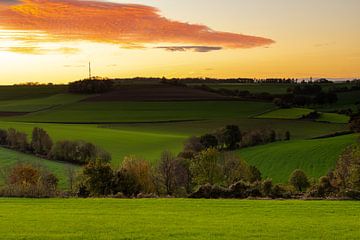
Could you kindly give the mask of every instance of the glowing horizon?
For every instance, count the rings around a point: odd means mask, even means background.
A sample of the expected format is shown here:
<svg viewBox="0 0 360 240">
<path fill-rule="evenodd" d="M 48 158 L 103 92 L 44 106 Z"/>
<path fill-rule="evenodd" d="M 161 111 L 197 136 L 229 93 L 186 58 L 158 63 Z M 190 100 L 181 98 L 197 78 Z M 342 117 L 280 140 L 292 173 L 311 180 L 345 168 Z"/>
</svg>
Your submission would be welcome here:
<svg viewBox="0 0 360 240">
<path fill-rule="evenodd" d="M 86 77 L 88 60 L 92 62 L 94 75 L 111 78 L 144 77 L 210 77 L 217 78 L 248 77 L 255 78 L 280 77 L 303 78 L 308 77 L 345 78 L 360 78 L 360 49 L 357 45 L 357 41 L 360 37 L 360 29 L 355 12 L 360 6 L 356 0 L 335 0 L 330 3 L 324 0 L 310 1 L 303 3 L 290 3 L 283 0 L 274 0 L 271 5 L 267 0 L 242 1 L 230 0 L 219 3 L 199 0 L 195 3 L 189 0 L 176 3 L 164 0 L 153 1 L 149 0 L 127 1 L 116 0 L 108 1 L 52 0 L 2 0 L 0 4 L 0 61 L 2 73 L 0 84 L 8 84 L 24 82 L 45 82 L 64 83 Z M 318 13 L 315 19 L 313 13 Z"/>
</svg>

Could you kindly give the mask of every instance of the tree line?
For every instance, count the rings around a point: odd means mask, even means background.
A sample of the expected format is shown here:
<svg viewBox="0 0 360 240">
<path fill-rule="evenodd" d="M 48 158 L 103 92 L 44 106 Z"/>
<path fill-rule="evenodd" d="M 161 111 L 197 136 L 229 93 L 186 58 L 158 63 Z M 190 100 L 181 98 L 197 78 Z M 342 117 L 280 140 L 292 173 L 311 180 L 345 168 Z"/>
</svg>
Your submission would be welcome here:
<svg viewBox="0 0 360 240">
<path fill-rule="evenodd" d="M 344 150 L 333 169 L 327 175 L 317 179 L 310 178 L 300 169 L 295 170 L 289 177 L 288 183 L 275 183 L 270 179 L 264 179 L 260 170 L 240 158 L 232 151 L 241 145 L 241 132 L 232 124 L 221 129 L 223 141 L 221 145 L 209 145 L 214 139 L 200 137 L 194 141 L 194 136 L 184 143 L 184 149 L 180 154 L 176 155 L 168 151 L 163 152 L 158 161 L 154 164 L 144 159 L 133 156 L 126 156 L 119 167 L 110 166 L 109 159 L 93 155 L 76 176 L 71 174 L 71 185 L 68 191 L 64 192 L 57 189 L 58 180 L 54 175 L 42 168 L 26 164 L 17 165 L 11 169 L 7 175 L 6 184 L 0 191 L 1 196 L 43 197 L 62 196 L 135 198 L 167 196 L 174 197 L 207 198 L 292 198 L 345 198 L 360 199 L 360 142 L 354 144 Z M 45 153 L 49 148 L 35 137 L 35 141 L 30 145 L 37 146 L 38 152 Z M 80 156 L 88 156 L 89 148 L 77 148 L 81 155 L 72 155 L 73 158 Z M 34 129 L 33 136 L 47 136 L 42 130 Z M 359 125 L 353 130 L 359 132 Z M 357 120 L 353 125 L 360 124 Z M 44 138 L 49 142 L 48 136 Z"/>
<path fill-rule="evenodd" d="M 41 128 L 35 127 L 32 132 L 31 141 L 29 141 L 26 133 L 17 130 L 13 128 L 9 128 L 8 130 L 0 129 L 0 145 L 8 148 L 29 154 L 32 154 L 46 159 L 66 162 L 83 165 L 97 159 L 107 162 L 111 162 L 111 155 L 103 149 L 91 143 L 79 140 L 72 141 L 70 140 L 61 140 L 54 143 L 54 142 L 46 131 Z"/>
</svg>

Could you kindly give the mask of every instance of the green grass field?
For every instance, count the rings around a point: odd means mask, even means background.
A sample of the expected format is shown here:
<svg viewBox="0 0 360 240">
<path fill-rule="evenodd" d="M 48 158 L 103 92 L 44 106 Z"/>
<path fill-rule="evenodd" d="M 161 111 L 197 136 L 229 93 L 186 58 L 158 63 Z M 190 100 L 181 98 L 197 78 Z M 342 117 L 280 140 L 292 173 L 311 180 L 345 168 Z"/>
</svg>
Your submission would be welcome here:
<svg viewBox="0 0 360 240">
<path fill-rule="evenodd" d="M 68 188 L 68 184 L 67 173 L 70 167 L 75 170 L 80 168 L 78 166 L 60 162 L 56 162 L 43 159 L 30 155 L 21 153 L 11 150 L 0 147 L 0 164 L 1 168 L 0 175 L 0 186 L 4 183 L 5 176 L 7 171 L 13 166 L 18 163 L 24 163 L 42 167 L 56 175 L 59 180 L 59 187 L 63 189 Z"/>
<path fill-rule="evenodd" d="M 274 107 L 271 103 L 248 102 L 232 101 L 228 102 L 224 101 L 210 101 L 208 102 L 82 102 L 53 109 L 47 111 L 39 112 L 19 117 L 5 118 L 15 121 L 38 122 L 56 122 L 60 123 L 64 122 L 79 123 L 84 123 L 91 122 L 95 123 L 110 122 L 147 122 L 168 121 L 185 120 L 208 119 L 220 119 L 238 117 L 246 117 L 263 112 Z"/>
<path fill-rule="evenodd" d="M 4 122 L 0 122 L 0 128 L 7 128 L 12 127 L 21 131 L 27 132 L 30 135 L 33 128 L 36 126 L 46 129 L 54 140 L 85 140 L 96 144 L 108 151 L 112 154 L 113 161 L 112 162 L 114 166 L 118 166 L 123 160 L 124 156 L 131 155 L 135 155 L 137 156 L 153 162 L 157 161 L 164 150 L 172 151 L 178 153 L 181 149 L 184 141 L 188 136 L 179 134 L 163 133 L 150 133 L 139 131 L 120 130 L 100 128 L 95 125 L 76 125 L 54 124 L 19 123 Z"/>
<path fill-rule="evenodd" d="M 91 239 L 195 239 L 199 240 L 218 239 L 354 239 L 360 239 L 360 202 L 346 201 L 261 201 L 239 200 L 201 200 L 179 199 L 150 199 L 128 200 L 106 199 L 4 199 L 0 200 L 0 225 L 1 239 L 11 240 L 16 239 Z"/>
<path fill-rule="evenodd" d="M 42 98 L 37 98 L 17 100 L 10 100 L 0 101 L 0 111 L 9 112 L 32 112 L 41 110 L 66 104 L 74 103 L 88 97 L 88 95 L 63 94 L 57 94 Z"/>
<path fill-rule="evenodd" d="M 298 108 L 288 108 L 284 109 L 279 109 L 262 114 L 263 115 L 256 116 L 256 118 L 275 119 L 299 119 L 305 115 L 306 115 L 312 112 L 313 111 L 312 109 Z"/>
<path fill-rule="evenodd" d="M 319 121 L 320 121 L 332 123 L 348 123 L 350 119 L 350 117 L 346 115 L 339 114 L 333 113 L 321 113 L 320 117 L 316 120 Z"/>
<path fill-rule="evenodd" d="M 339 156 L 346 147 L 354 143 L 358 137 L 358 135 L 347 135 L 331 138 L 311 140 L 300 140 L 285 142 L 278 142 L 271 144 L 238 150 L 238 155 L 249 163 L 259 168 L 264 178 L 272 178 L 274 182 L 287 182 L 290 175 L 295 169 L 303 169 L 309 177 L 318 178 L 327 174 L 334 166 Z"/>
<path fill-rule="evenodd" d="M 272 111 L 256 116 L 256 118 L 269 119 L 283 119 L 294 120 L 299 119 L 308 114 L 314 111 L 313 109 L 299 108 L 288 108 L 286 109 L 279 109 Z M 320 116 L 316 121 L 324 122 L 335 123 L 345 124 L 349 122 L 350 118 L 349 116 L 335 113 L 321 113 L 320 111 Z"/>
</svg>

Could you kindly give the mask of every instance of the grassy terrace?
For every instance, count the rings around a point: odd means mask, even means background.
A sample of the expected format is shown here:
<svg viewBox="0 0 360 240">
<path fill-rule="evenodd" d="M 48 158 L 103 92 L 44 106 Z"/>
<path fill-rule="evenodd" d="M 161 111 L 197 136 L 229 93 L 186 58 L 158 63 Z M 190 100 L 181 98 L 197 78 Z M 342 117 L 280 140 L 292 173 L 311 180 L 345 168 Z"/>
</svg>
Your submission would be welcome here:
<svg viewBox="0 0 360 240">
<path fill-rule="evenodd" d="M 238 151 L 239 156 L 251 164 L 257 166 L 265 177 L 272 178 L 274 182 L 287 182 L 290 175 L 295 169 L 301 169 L 305 171 L 309 177 L 318 178 L 325 175 L 334 167 L 338 157 L 345 148 L 355 142 L 358 135 L 346 135 L 338 137 L 312 140 L 300 140 L 285 142 L 278 142 L 271 144 L 243 149 Z"/>
<path fill-rule="evenodd" d="M 248 117 L 254 114 L 258 114 L 274 107 L 271 103 L 247 102 L 232 101 L 228 102 L 224 101 L 208 101 L 206 102 L 81 102 L 42 112 L 39 112 L 20 117 L 5 118 L 13 121 L 36 122 L 50 122 L 65 123 L 69 122 L 74 123 L 97 123 L 136 122 L 148 122 L 169 121 L 184 120 L 219 119 L 239 117 Z"/>
<path fill-rule="evenodd" d="M 0 148 L 0 164 L 1 168 L 0 173 L 0 187 L 4 182 L 4 175 L 8 169 L 12 166 L 17 163 L 25 163 L 40 166 L 51 172 L 58 177 L 59 181 L 59 187 L 63 189 L 68 188 L 68 184 L 67 173 L 69 168 L 78 169 L 78 166 L 60 162 L 51 161 L 43 159 L 30 155 L 21 153 L 4 148 Z"/>
<path fill-rule="evenodd" d="M 340 201 L 281 201 L 217 200 L 165 199 L 122 200 L 112 199 L 12 199 L 0 199 L 0 226 L 1 238 L 9 240 L 22 238 L 27 239 L 157 239 L 273 239 L 309 239 L 310 235 L 312 239 L 360 239 L 360 202 Z"/>
</svg>

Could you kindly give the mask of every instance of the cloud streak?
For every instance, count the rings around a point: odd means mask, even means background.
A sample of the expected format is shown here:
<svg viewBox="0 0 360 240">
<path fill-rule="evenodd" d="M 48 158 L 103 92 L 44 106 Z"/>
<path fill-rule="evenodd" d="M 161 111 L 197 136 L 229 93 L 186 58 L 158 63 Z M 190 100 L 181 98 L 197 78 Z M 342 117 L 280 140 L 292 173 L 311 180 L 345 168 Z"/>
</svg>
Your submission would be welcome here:
<svg viewBox="0 0 360 240">
<path fill-rule="evenodd" d="M 161 46 L 159 47 L 155 47 L 158 49 L 164 49 L 168 51 L 175 52 L 183 52 L 188 51 L 199 52 L 203 53 L 206 52 L 222 50 L 223 49 L 222 47 L 204 46 Z"/>
<path fill-rule="evenodd" d="M 42 39 L 43 42 L 66 41 L 76 41 L 81 40 L 117 44 L 127 48 L 143 47 L 148 44 L 182 44 L 177 47 L 159 47 L 169 51 L 185 51 L 206 52 L 228 48 L 249 48 L 265 46 L 275 43 L 271 39 L 234 33 L 215 31 L 204 25 L 193 24 L 170 20 L 160 15 L 157 9 L 149 6 L 132 4 L 123 4 L 93 1 L 63 0 L 26 0 L 12 1 L 8 0 L 0 3 L 0 27 L 5 29 L 14 30 L 41 31 L 47 35 L 49 39 Z M 30 37 L 22 41 L 31 41 Z"/>
</svg>

